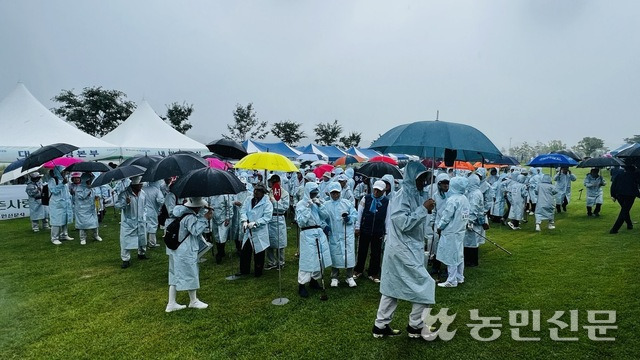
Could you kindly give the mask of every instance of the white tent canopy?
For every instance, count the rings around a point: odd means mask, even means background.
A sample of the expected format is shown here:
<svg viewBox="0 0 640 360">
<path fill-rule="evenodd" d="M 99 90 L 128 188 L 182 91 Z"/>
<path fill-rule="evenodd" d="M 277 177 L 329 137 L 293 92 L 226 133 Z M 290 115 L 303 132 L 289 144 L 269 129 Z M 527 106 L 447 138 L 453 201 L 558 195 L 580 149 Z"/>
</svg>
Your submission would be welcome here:
<svg viewBox="0 0 640 360">
<path fill-rule="evenodd" d="M 177 151 L 184 150 L 193 151 L 199 153 L 208 152 L 206 146 L 177 131 L 161 119 L 146 101 L 142 101 L 134 112 L 121 124 L 114 130 L 102 137 L 102 139 L 121 147 L 122 157 L 129 157 L 137 155 L 158 155 L 165 156 Z"/>
<path fill-rule="evenodd" d="M 61 119 L 52 113 L 33 96 L 22 83 L 18 83 L 15 89 L 0 102 L 0 129 L 2 129 L 2 136 L 0 142 L 0 163 L 9 163 L 21 158 L 25 158 L 31 152 L 45 145 L 56 143 L 66 143 L 78 146 L 79 150 L 73 152 L 73 156 L 91 160 L 111 158 L 119 156 L 119 150 L 117 146 L 87 134 Z"/>
</svg>

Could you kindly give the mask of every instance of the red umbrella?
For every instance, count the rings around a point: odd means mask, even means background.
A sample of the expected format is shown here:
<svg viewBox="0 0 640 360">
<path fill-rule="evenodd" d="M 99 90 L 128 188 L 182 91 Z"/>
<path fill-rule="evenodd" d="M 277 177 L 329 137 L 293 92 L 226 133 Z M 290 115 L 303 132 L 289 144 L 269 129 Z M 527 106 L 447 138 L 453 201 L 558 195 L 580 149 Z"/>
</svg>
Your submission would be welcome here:
<svg viewBox="0 0 640 360">
<path fill-rule="evenodd" d="M 325 172 L 327 172 L 331 173 L 331 172 L 334 168 L 334 166 L 327 164 L 323 164 L 325 165 L 321 165 L 314 169 L 313 172 L 317 177 L 319 179 L 322 177 Z"/>
<path fill-rule="evenodd" d="M 369 159 L 369 162 L 384 162 L 393 165 L 397 166 L 398 165 L 397 161 L 392 158 L 388 156 L 376 156 L 374 157 Z"/>
<path fill-rule="evenodd" d="M 73 157 L 60 157 L 47 162 L 42 165 L 46 168 L 52 169 L 56 166 L 62 166 L 66 168 L 67 167 L 73 164 L 78 163 L 83 161 L 82 159 Z"/>
</svg>

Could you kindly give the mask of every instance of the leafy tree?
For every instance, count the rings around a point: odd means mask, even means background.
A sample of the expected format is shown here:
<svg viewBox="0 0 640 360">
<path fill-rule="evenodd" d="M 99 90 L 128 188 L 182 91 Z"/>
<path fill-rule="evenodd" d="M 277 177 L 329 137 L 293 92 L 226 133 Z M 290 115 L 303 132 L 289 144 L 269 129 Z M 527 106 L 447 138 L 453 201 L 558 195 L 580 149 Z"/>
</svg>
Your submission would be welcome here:
<svg viewBox="0 0 640 360">
<path fill-rule="evenodd" d="M 100 137 L 108 133 L 114 129 L 130 115 L 136 107 L 134 102 L 126 100 L 126 94 L 117 90 L 106 90 L 101 87 L 85 87 L 80 94 L 76 94 L 71 90 L 63 90 L 51 100 L 63 104 L 59 107 L 53 108 L 52 112 L 69 122 L 75 124 L 77 128 L 85 132 L 94 136 Z"/>
<path fill-rule="evenodd" d="M 604 140 L 594 137 L 584 137 L 581 141 L 580 140 L 575 148 L 580 152 L 586 156 L 591 157 L 596 151 L 604 148 Z"/>
<path fill-rule="evenodd" d="M 255 139 L 264 139 L 268 133 L 267 126 L 267 121 L 259 121 L 258 119 L 252 103 L 250 103 L 245 107 L 239 104 L 236 104 L 236 108 L 233 114 L 235 123 L 232 125 L 227 125 L 230 135 L 223 134 L 222 136 L 225 138 L 242 142 L 248 138 Z"/>
<path fill-rule="evenodd" d="M 514 147 L 512 147 L 511 152 L 512 156 L 516 157 L 520 162 L 527 160 L 528 160 L 532 157 L 535 156 L 535 149 L 530 145 L 526 142 L 525 141 L 522 145 Z"/>
<path fill-rule="evenodd" d="M 296 146 L 298 142 L 302 139 L 307 137 L 305 133 L 299 129 L 302 124 L 298 123 L 288 120 L 285 121 L 277 122 L 272 125 L 271 133 L 278 138 L 288 145 L 292 146 Z"/>
<path fill-rule="evenodd" d="M 565 144 L 560 140 L 552 140 L 547 144 L 547 148 L 548 152 L 558 151 L 563 150 L 567 148 L 566 144 Z"/>
<path fill-rule="evenodd" d="M 625 142 L 628 143 L 640 143 L 640 135 L 634 135 L 633 137 L 625 138 L 624 139 Z"/>
<path fill-rule="evenodd" d="M 537 141 L 535 146 L 533 146 L 534 151 L 536 156 L 538 155 L 550 153 L 548 146 L 539 141 Z"/>
<path fill-rule="evenodd" d="M 321 123 L 317 124 L 314 130 L 316 137 L 315 141 L 320 145 L 325 145 L 329 146 L 331 145 L 335 145 L 342 131 L 342 126 L 338 124 L 337 119 L 332 123 Z"/>
<path fill-rule="evenodd" d="M 340 141 L 343 145 L 347 149 L 353 146 L 356 147 L 358 146 L 361 140 L 361 133 L 357 132 L 351 132 L 346 136 L 340 137 Z"/>
<path fill-rule="evenodd" d="M 189 122 L 188 118 L 190 117 L 193 112 L 193 105 L 189 103 L 189 105 L 185 102 L 181 105 L 175 102 L 170 105 L 167 105 L 167 113 L 165 117 L 161 116 L 162 119 L 173 127 L 173 128 L 181 133 L 185 134 L 192 126 Z"/>
</svg>

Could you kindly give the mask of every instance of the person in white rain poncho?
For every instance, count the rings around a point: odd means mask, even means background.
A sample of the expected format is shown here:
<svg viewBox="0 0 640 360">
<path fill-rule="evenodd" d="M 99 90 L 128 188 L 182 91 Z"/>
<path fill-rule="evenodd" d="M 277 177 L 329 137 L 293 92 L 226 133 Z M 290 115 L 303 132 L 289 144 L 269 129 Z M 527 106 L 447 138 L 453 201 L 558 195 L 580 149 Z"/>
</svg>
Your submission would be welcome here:
<svg viewBox="0 0 640 360">
<path fill-rule="evenodd" d="M 450 178 L 447 173 L 441 173 L 437 175 L 436 180 L 435 188 L 431 187 L 432 191 L 435 190 L 431 197 L 435 202 L 435 207 L 431 215 L 427 216 L 428 222 L 428 227 L 432 227 L 431 231 L 432 235 L 430 242 L 427 242 L 428 251 L 432 260 L 431 273 L 437 277 L 444 276 L 445 270 L 437 258 L 438 244 L 441 236 L 435 232 L 436 224 L 441 218 L 446 205 L 449 193 Z"/>
<path fill-rule="evenodd" d="M 152 248 L 161 246 L 157 242 L 156 234 L 159 226 L 158 220 L 158 216 L 164 203 L 164 196 L 162 192 L 161 185 L 165 183 L 163 179 L 158 181 L 151 182 L 144 186 L 143 189 L 145 193 L 146 228 L 147 236 L 147 243 L 148 247 Z"/>
<path fill-rule="evenodd" d="M 130 255 L 129 250 L 138 249 L 138 260 L 145 260 L 149 258 L 146 255 L 146 213 L 145 208 L 146 196 L 142 189 L 141 176 L 133 177 L 129 186 L 123 191 L 119 193 L 118 198 L 115 204 L 116 209 L 121 210 L 120 235 L 121 258 L 123 262 L 121 268 L 127 268 L 130 266 Z"/>
<path fill-rule="evenodd" d="M 469 201 L 464 195 L 466 189 L 468 185 L 468 180 L 463 177 L 455 177 L 450 180 L 449 195 L 446 206 L 439 221 L 436 222 L 437 231 L 441 238 L 438 245 L 437 259 L 447 266 L 448 272 L 448 277 L 446 281 L 437 285 L 441 287 L 454 287 L 464 282 L 464 268 L 463 245 L 469 219 L 470 209 Z"/>
<path fill-rule="evenodd" d="M 557 191 L 556 198 L 556 210 L 559 214 L 562 210 L 566 212 L 567 210 L 567 206 L 571 199 L 571 182 L 576 181 L 576 177 L 571 172 L 568 168 L 564 167 L 556 174 L 554 178 L 556 190 Z"/>
<path fill-rule="evenodd" d="M 484 198 L 480 188 L 480 182 L 479 177 L 475 174 L 471 174 L 468 178 L 468 184 L 466 196 L 469 202 L 470 208 L 469 218 L 464 240 L 464 258 L 465 266 L 473 267 L 478 266 L 478 246 L 484 244 L 484 231 L 490 228 L 486 221 L 484 209 Z"/>
<path fill-rule="evenodd" d="M 48 188 L 51 195 L 49 201 L 49 205 L 51 232 L 51 240 L 53 244 L 57 245 L 61 244 L 60 240 L 74 240 L 68 234 L 68 224 L 73 223 L 73 213 L 71 196 L 69 191 L 67 179 L 62 174 L 63 166 L 55 166 L 51 173 L 51 177 L 48 182 Z"/>
<path fill-rule="evenodd" d="M 267 261 L 266 270 L 277 268 L 285 265 L 285 249 L 287 245 L 287 228 L 285 218 L 285 214 L 289 207 L 290 199 L 289 194 L 281 185 L 281 179 L 279 175 L 271 174 L 268 180 L 268 185 L 270 189 L 269 198 L 273 208 L 272 218 L 269 224 L 269 240 L 270 244 L 266 251 Z"/>
<path fill-rule="evenodd" d="M 212 222 L 213 222 L 212 230 L 214 234 L 214 238 L 216 249 L 216 256 L 215 254 L 216 263 L 221 263 L 223 258 L 226 256 L 225 247 L 230 234 L 231 222 L 233 215 L 233 204 L 234 200 L 232 195 L 225 194 L 223 195 L 218 195 L 210 197 L 213 214 Z"/>
<path fill-rule="evenodd" d="M 259 277 L 263 274 L 265 255 L 265 251 L 269 245 L 269 234 L 268 225 L 271 220 L 273 211 L 273 206 L 266 195 L 267 191 L 263 184 L 256 184 L 254 187 L 253 196 L 246 199 L 241 209 L 241 223 L 244 230 L 240 261 L 240 275 L 250 274 L 251 260 L 252 255 L 254 259 L 254 273 L 255 277 Z"/>
<path fill-rule="evenodd" d="M 75 226 L 79 231 L 80 241 L 81 245 L 86 245 L 87 231 L 92 229 L 95 241 L 102 241 L 102 239 L 98 233 L 98 217 L 96 205 L 96 201 L 99 201 L 100 192 L 100 188 L 91 189 L 90 186 L 92 180 L 92 176 L 87 173 L 81 175 L 80 182 L 76 188 L 73 196 L 74 202 Z"/>
<path fill-rule="evenodd" d="M 554 211 L 556 200 L 557 191 L 552 184 L 550 175 L 542 175 L 540 182 L 538 184 L 536 192 L 537 198 L 537 202 L 535 214 L 536 224 L 535 231 L 541 231 L 540 226 L 543 220 L 548 220 L 548 229 L 555 229 L 554 218 Z"/>
<path fill-rule="evenodd" d="M 603 187 L 607 184 L 603 177 L 599 173 L 599 169 L 593 168 L 590 172 L 586 177 L 584 181 L 584 185 L 587 190 L 586 204 L 588 216 L 600 216 L 601 207 L 603 202 Z M 595 210 L 592 209 L 595 204 Z"/>
<path fill-rule="evenodd" d="M 29 174 L 29 182 L 28 182 L 25 190 L 29 198 L 28 200 L 29 206 L 31 225 L 33 232 L 39 232 L 39 222 L 42 222 L 42 229 L 50 229 L 48 221 L 48 207 L 42 204 L 43 192 L 43 184 L 41 180 L 42 175 L 36 172 Z"/>
<path fill-rule="evenodd" d="M 322 278 L 322 271 L 327 267 L 332 266 L 332 262 L 327 238 L 322 229 L 322 219 L 327 219 L 329 215 L 321 206 L 323 202 L 320 198 L 320 194 L 318 186 L 315 182 L 307 182 L 304 187 L 305 192 L 302 200 L 297 203 L 296 208 L 296 220 L 300 228 L 300 249 L 299 260 L 298 281 L 299 287 L 298 292 L 301 297 L 308 297 L 308 293 L 304 285 L 310 282 L 311 288 L 317 289 L 321 288 L 317 281 Z"/>
<path fill-rule="evenodd" d="M 357 213 L 352 201 L 341 198 L 341 185 L 337 183 L 332 183 L 328 188 L 331 199 L 323 204 L 322 208 L 328 214 L 327 222 L 331 230 L 329 237 L 329 246 L 331 257 L 332 267 L 330 287 L 337 287 L 339 282 L 339 269 L 346 269 L 346 282 L 349 287 L 355 287 L 356 283 L 353 277 L 353 269 L 355 265 L 355 245 L 354 224 L 357 219 Z"/>
<path fill-rule="evenodd" d="M 180 222 L 178 237 L 181 242 L 176 250 L 166 249 L 169 256 L 169 270 L 168 274 L 169 294 L 169 300 L 165 310 L 167 312 L 171 312 L 183 309 L 187 306 L 177 303 L 176 298 L 177 291 L 188 291 L 190 299 L 189 308 L 205 309 L 209 306 L 197 298 L 196 292 L 200 287 L 197 259 L 201 238 L 208 221 L 213 216 L 212 211 L 204 208 L 207 204 L 201 197 L 189 198 L 185 204 L 174 207 L 172 214 L 174 218 L 181 219 Z"/>
<path fill-rule="evenodd" d="M 509 212 L 509 219 L 508 226 L 514 230 L 520 229 L 520 223 L 524 218 L 525 204 L 528 191 L 525 184 L 526 177 L 520 174 L 515 176 L 515 181 L 511 181 L 507 189 L 507 198 L 511 204 Z"/>
<path fill-rule="evenodd" d="M 427 214 L 433 210 L 435 203 L 433 199 L 426 199 L 423 191 L 425 184 L 430 178 L 430 174 L 422 164 L 417 162 L 409 162 L 405 168 L 404 179 L 401 189 L 395 193 L 389 205 L 390 221 L 387 231 L 388 236 L 385 247 L 383 258 L 380 288 L 381 298 L 372 332 L 374 337 L 395 336 L 401 332 L 391 328 L 390 324 L 399 299 L 411 302 L 412 307 L 407 328 L 408 335 L 413 338 L 419 338 L 422 333 L 425 338 L 430 337 L 429 329 L 424 329 L 422 314 L 427 307 L 435 303 L 435 282 L 427 272 L 424 263 L 424 224 Z"/>
<path fill-rule="evenodd" d="M 534 214 L 537 202 L 537 195 L 536 191 L 538 184 L 541 179 L 542 175 L 539 168 L 531 168 L 530 173 L 528 177 L 526 182 L 528 190 L 529 210 L 530 215 Z"/>
<path fill-rule="evenodd" d="M 495 223 L 503 222 L 502 221 L 505 214 L 506 196 L 506 186 L 508 183 L 508 175 L 503 173 L 500 176 L 498 180 L 493 183 L 492 188 L 492 205 L 489 212 L 491 220 Z"/>
</svg>

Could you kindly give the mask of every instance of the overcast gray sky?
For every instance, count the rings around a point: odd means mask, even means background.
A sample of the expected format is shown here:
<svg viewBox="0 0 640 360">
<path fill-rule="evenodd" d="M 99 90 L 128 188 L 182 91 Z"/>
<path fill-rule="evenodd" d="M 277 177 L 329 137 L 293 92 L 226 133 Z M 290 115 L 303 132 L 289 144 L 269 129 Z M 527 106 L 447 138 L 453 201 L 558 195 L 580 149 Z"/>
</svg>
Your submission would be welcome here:
<svg viewBox="0 0 640 360">
<path fill-rule="evenodd" d="M 236 104 L 253 102 L 260 120 L 301 122 L 308 137 L 303 144 L 313 141 L 313 128 L 316 123 L 338 120 L 346 130 L 363 132 L 362 147 L 395 125 L 422 120 L 433 120 L 438 109 L 442 120 L 469 124 L 484 132 L 499 148 L 521 143 L 559 139 L 571 146 L 587 135 L 602 138 L 610 148 L 621 144 L 624 137 L 639 133 L 640 57 L 640 0 L 594 1 L 578 0 L 356 1 L 140 1 L 130 0 L 88 1 L 61 1 L 0 0 L 0 97 L 6 96 L 20 80 L 48 109 L 55 105 L 50 99 L 62 90 L 96 86 L 124 91 L 133 102 L 145 98 L 158 113 L 166 112 L 165 104 L 184 101 L 195 104 L 190 137 L 206 143 L 226 132 Z"/>
</svg>

